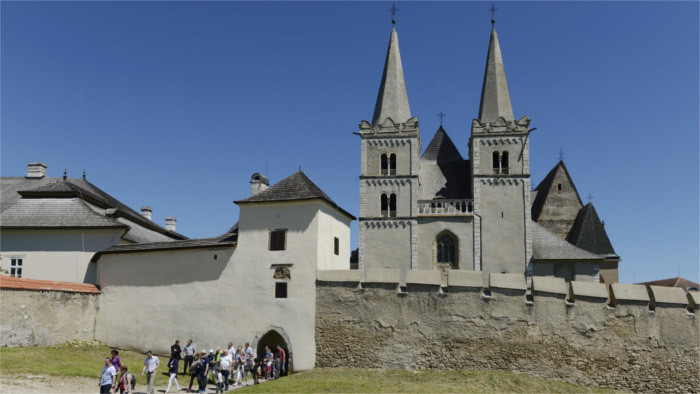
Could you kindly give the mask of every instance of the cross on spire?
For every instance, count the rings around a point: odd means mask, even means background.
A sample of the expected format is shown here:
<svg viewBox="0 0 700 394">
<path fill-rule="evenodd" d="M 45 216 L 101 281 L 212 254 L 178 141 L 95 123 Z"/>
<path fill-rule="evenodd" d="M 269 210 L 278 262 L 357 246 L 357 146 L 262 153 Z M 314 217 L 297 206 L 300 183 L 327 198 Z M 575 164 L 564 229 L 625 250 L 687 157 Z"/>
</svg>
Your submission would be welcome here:
<svg viewBox="0 0 700 394">
<path fill-rule="evenodd" d="M 389 10 L 392 14 L 392 24 L 393 26 L 396 22 L 396 14 L 399 9 L 396 7 L 395 3 L 392 3 L 392 6 L 390 10 Z"/>
<path fill-rule="evenodd" d="M 435 116 L 438 116 L 440 119 L 440 126 L 444 125 L 443 124 L 443 120 L 446 115 L 443 111 L 439 111 L 441 112 Z"/>
<path fill-rule="evenodd" d="M 593 196 L 594 197 L 593 195 L 589 193 L 588 196 L 589 203 L 593 202 L 592 201 Z"/>
<path fill-rule="evenodd" d="M 491 13 L 492 18 L 491 21 L 492 25 L 496 24 L 495 23 L 495 13 L 497 9 L 495 6 L 494 1 L 493 3 L 492 1 L 491 6 L 489 9 Z"/>
<path fill-rule="evenodd" d="M 560 148 L 559 157 L 559 161 L 563 161 L 564 159 L 564 155 L 563 148 Z"/>
</svg>

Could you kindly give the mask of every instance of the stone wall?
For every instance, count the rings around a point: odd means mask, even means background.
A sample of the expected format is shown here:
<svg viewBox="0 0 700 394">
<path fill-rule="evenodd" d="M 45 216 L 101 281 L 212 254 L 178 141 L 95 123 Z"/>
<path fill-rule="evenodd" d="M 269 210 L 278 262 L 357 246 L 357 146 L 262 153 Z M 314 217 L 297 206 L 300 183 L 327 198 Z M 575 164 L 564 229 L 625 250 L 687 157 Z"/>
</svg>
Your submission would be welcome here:
<svg viewBox="0 0 700 394">
<path fill-rule="evenodd" d="M 1 289 L 0 294 L 0 346 L 23 346 L 52 345 L 74 340 L 94 340 L 96 314 L 99 294 L 75 292 L 32 290 L 17 290 Z"/>
<path fill-rule="evenodd" d="M 358 289 L 357 275 L 344 277 L 341 273 L 318 275 L 316 321 L 317 367 L 421 369 L 509 370 L 582 384 L 636 391 L 697 391 L 700 386 L 698 345 L 700 330 L 693 309 L 695 304 L 683 291 L 660 294 L 655 301 L 653 291 L 642 286 L 616 284 L 610 288 L 602 284 L 588 283 L 572 286 L 554 278 L 534 278 L 531 290 L 526 288 L 523 276 L 492 274 L 490 278 L 482 273 L 451 272 L 446 288 L 418 272 L 401 288 L 396 280 L 368 281 Z M 383 278 L 397 277 L 384 273 Z"/>
</svg>

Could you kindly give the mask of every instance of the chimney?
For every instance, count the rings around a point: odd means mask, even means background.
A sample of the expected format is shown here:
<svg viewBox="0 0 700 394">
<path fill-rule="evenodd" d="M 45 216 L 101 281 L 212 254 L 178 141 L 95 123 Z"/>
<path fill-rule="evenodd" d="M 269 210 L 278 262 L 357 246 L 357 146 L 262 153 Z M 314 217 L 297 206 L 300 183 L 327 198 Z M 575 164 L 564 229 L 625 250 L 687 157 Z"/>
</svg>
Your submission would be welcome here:
<svg viewBox="0 0 700 394">
<path fill-rule="evenodd" d="M 148 206 L 142 206 L 141 209 L 141 215 L 145 218 L 149 220 L 151 220 L 152 216 L 152 208 Z"/>
<path fill-rule="evenodd" d="M 262 175 L 258 173 L 254 173 L 251 178 L 251 195 L 255 195 L 263 191 L 267 190 L 269 185 L 269 181 L 267 177 Z"/>
<path fill-rule="evenodd" d="M 31 163 L 28 163 L 28 172 L 26 177 L 29 178 L 44 178 L 46 175 L 47 165 L 43 163 L 39 162 L 35 162 Z"/>
<path fill-rule="evenodd" d="M 176 231 L 176 221 L 177 221 L 175 217 L 166 217 L 165 220 L 166 224 L 165 226 L 166 230 L 174 232 Z"/>
</svg>

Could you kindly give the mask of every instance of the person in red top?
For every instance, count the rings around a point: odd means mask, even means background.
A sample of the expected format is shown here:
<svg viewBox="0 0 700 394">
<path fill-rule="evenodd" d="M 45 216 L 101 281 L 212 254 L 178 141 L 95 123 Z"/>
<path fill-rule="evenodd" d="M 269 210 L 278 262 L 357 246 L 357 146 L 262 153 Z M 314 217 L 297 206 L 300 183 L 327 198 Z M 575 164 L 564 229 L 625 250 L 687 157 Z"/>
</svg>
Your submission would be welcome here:
<svg viewBox="0 0 700 394">
<path fill-rule="evenodd" d="M 278 356 L 281 362 L 281 366 L 280 371 L 281 369 L 281 375 L 286 375 L 286 355 L 284 349 L 280 346 L 282 345 L 277 345 L 278 352 Z"/>
</svg>

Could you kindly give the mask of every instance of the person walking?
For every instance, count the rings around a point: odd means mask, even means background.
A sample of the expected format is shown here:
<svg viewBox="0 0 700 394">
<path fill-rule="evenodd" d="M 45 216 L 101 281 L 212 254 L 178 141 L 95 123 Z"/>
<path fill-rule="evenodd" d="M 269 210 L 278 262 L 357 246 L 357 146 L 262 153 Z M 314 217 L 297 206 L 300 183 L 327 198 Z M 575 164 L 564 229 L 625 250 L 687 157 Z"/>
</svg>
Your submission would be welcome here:
<svg viewBox="0 0 700 394">
<path fill-rule="evenodd" d="M 183 374 L 187 374 L 189 371 L 188 367 L 189 368 L 192 364 L 194 360 L 194 356 L 196 352 L 196 346 L 192 343 L 192 339 L 188 339 L 188 342 L 184 349 L 185 353 L 184 363 Z"/>
<path fill-rule="evenodd" d="M 253 350 L 249 343 L 246 343 L 245 345 L 245 349 L 246 359 L 252 361 L 254 357 L 253 356 Z"/>
<path fill-rule="evenodd" d="M 133 390 L 132 386 L 133 376 L 128 372 L 128 368 L 126 365 L 122 365 L 121 369 L 121 373 L 118 379 L 118 385 L 114 388 L 114 393 L 116 393 L 118 388 L 120 394 L 128 394 Z"/>
<path fill-rule="evenodd" d="M 192 387 L 194 379 L 198 377 L 199 373 L 199 365 L 201 361 L 201 356 L 198 352 L 193 355 L 194 360 L 192 364 L 189 368 L 190 379 L 189 386 L 187 392 L 190 393 L 192 392 Z"/>
<path fill-rule="evenodd" d="M 115 386 L 117 373 L 112 363 L 111 359 L 107 357 L 104 361 L 105 365 L 101 373 L 100 381 L 99 385 L 101 394 L 109 394 L 112 388 Z"/>
<path fill-rule="evenodd" d="M 180 345 L 180 341 L 178 340 L 176 340 L 174 344 L 174 345 L 171 346 L 171 353 L 170 358 L 176 358 L 179 360 L 181 357 L 181 353 L 182 351 Z"/>
<path fill-rule="evenodd" d="M 277 345 L 278 352 L 278 356 L 281 362 L 280 373 L 281 376 L 286 376 L 286 355 L 285 351 L 282 347 L 281 345 Z"/>
<path fill-rule="evenodd" d="M 229 390 L 229 378 L 231 370 L 231 367 L 233 363 L 233 358 L 231 354 L 229 354 L 228 350 L 224 350 L 221 358 L 219 364 L 220 370 L 223 378 L 224 386 L 224 390 L 227 391 Z"/>
<path fill-rule="evenodd" d="M 111 357 L 110 359 L 116 371 L 118 372 L 120 371 L 122 366 L 122 362 L 119 356 L 118 357 L 119 352 L 117 350 L 113 349 L 112 351 L 111 349 Z"/>
<path fill-rule="evenodd" d="M 165 392 L 167 394 L 170 392 L 170 388 L 174 380 L 176 387 L 178 393 L 180 389 L 177 379 L 177 375 L 179 359 L 180 358 L 172 357 L 168 363 L 169 373 L 170 375 L 167 388 Z"/>
<path fill-rule="evenodd" d="M 159 358 L 153 355 L 152 351 L 147 351 L 147 356 L 144 362 L 144 365 L 141 376 L 145 376 L 143 375 L 146 374 L 147 380 L 147 394 L 154 394 L 154 382 L 156 370 L 159 366 Z"/>
<path fill-rule="evenodd" d="M 205 393 L 207 381 L 207 373 L 209 370 L 209 362 L 206 356 L 203 351 L 200 361 L 198 371 L 199 374 L 198 377 L 199 388 L 198 393 Z"/>
</svg>

